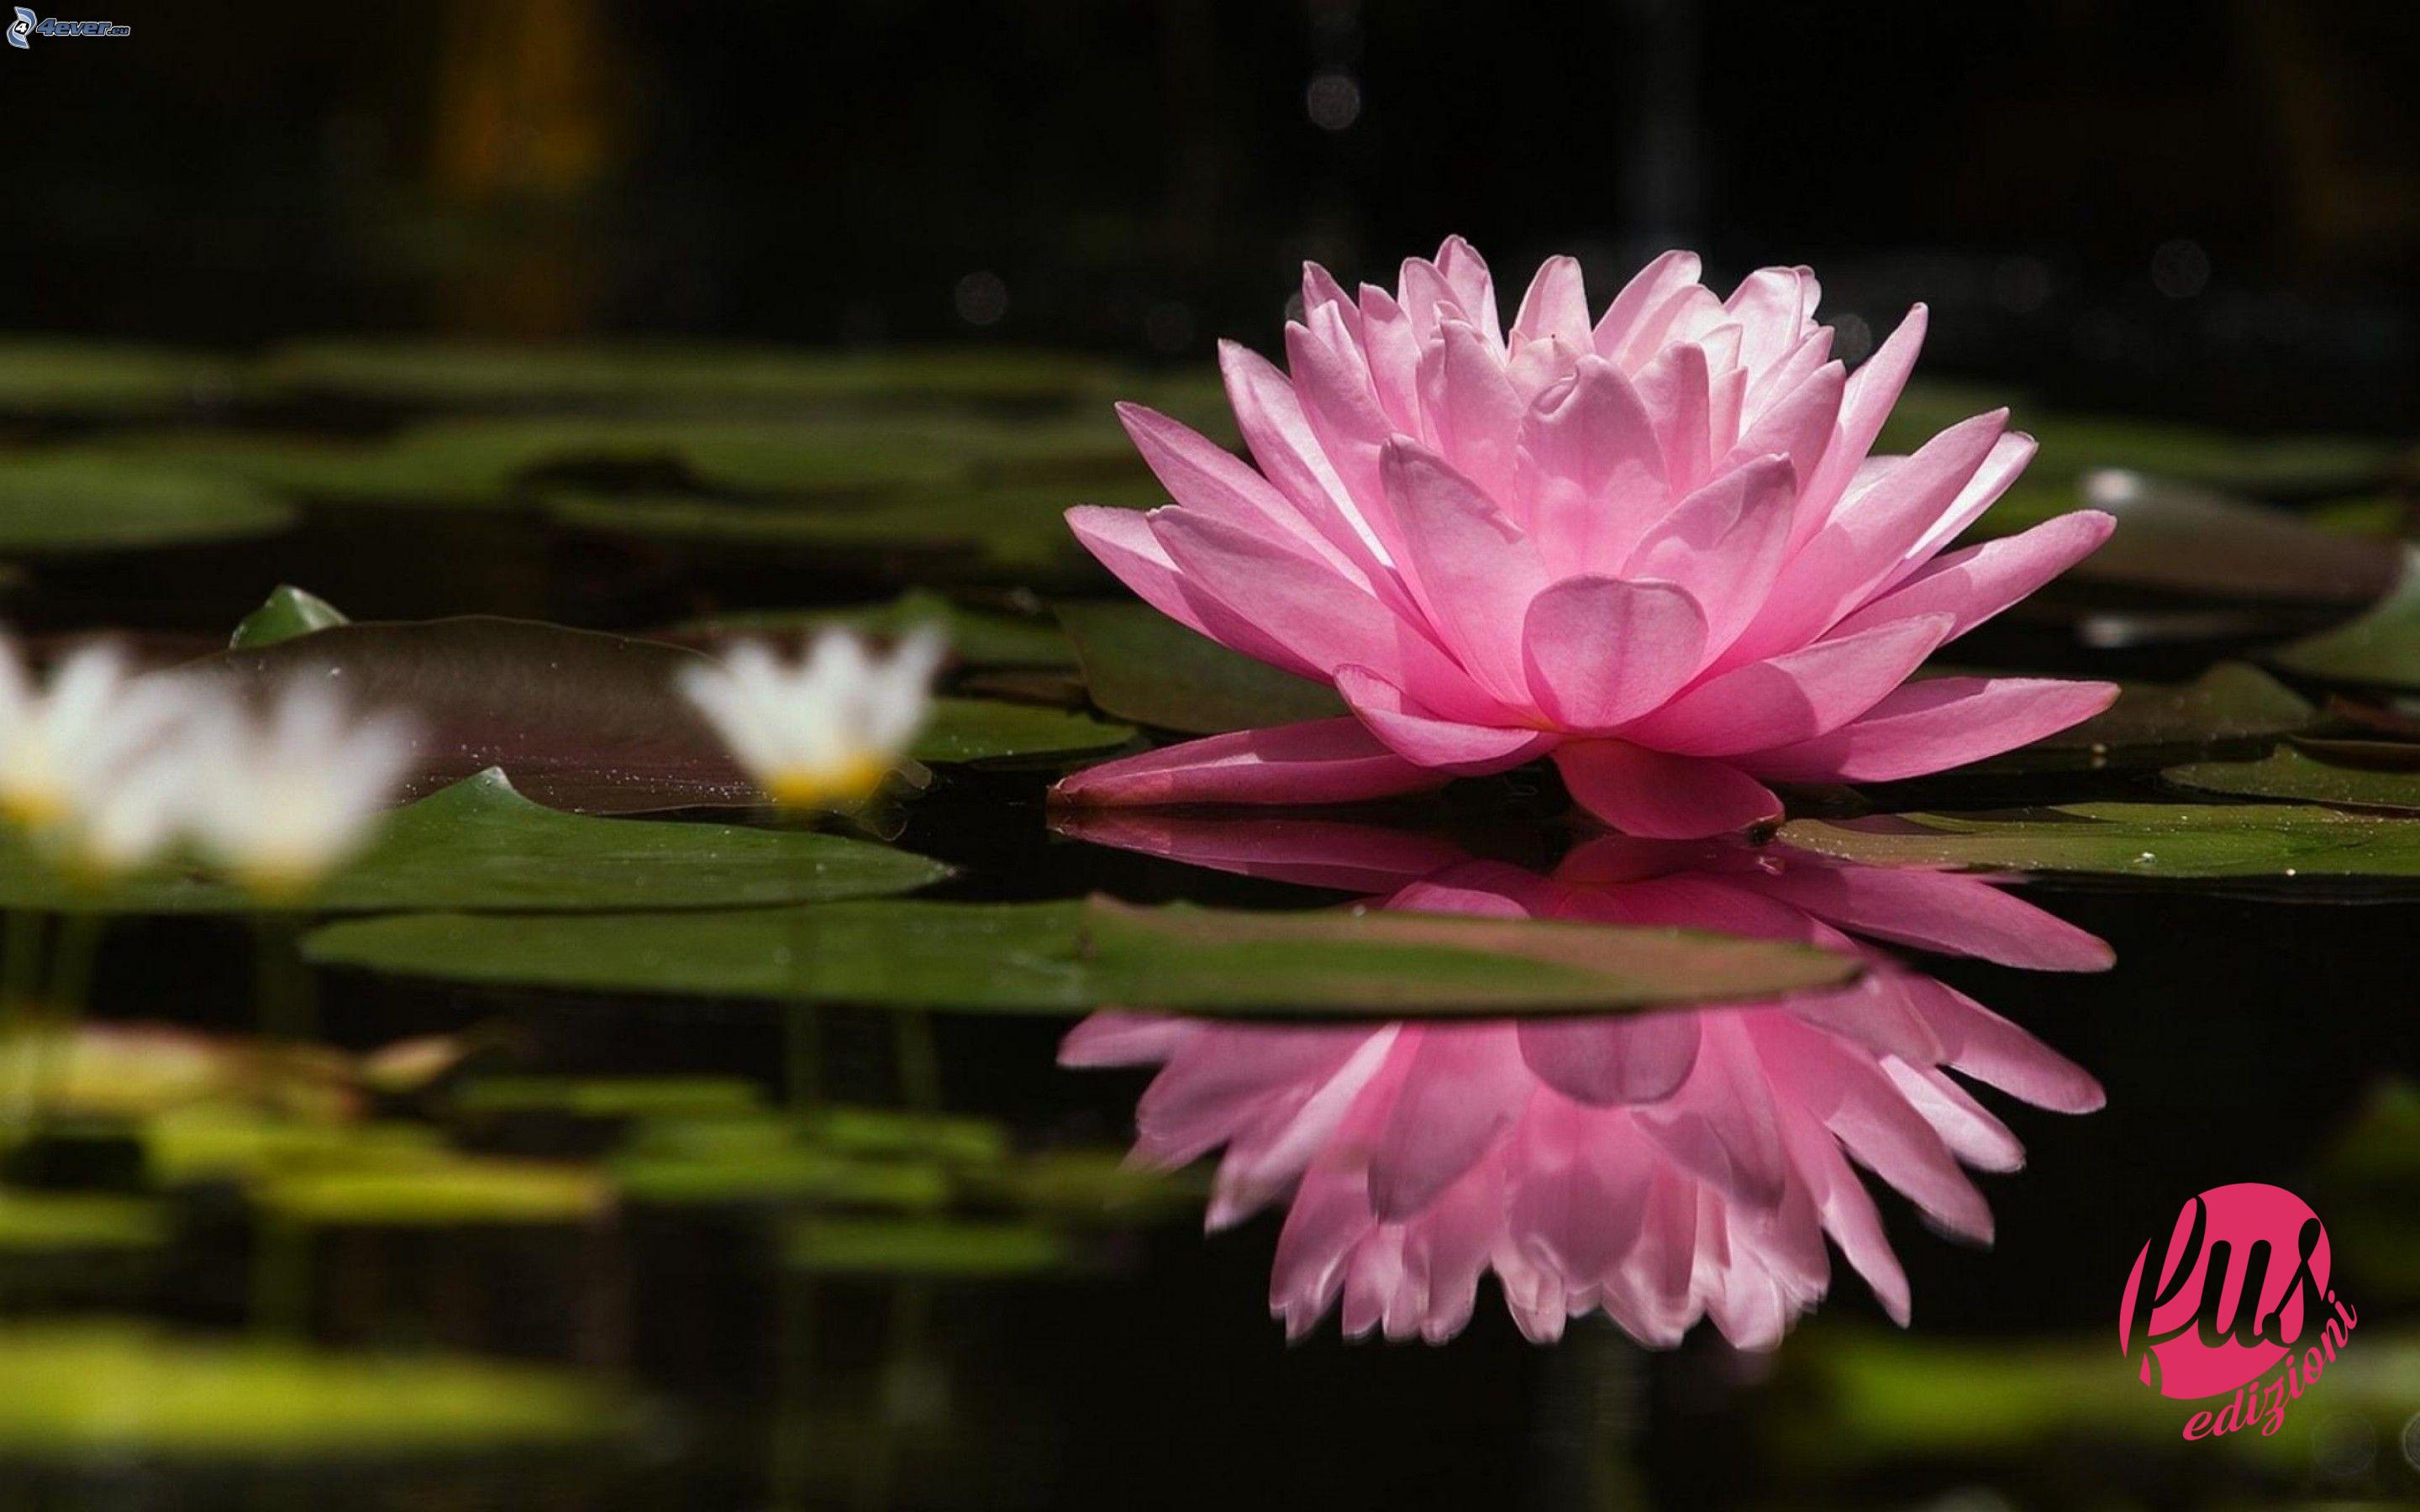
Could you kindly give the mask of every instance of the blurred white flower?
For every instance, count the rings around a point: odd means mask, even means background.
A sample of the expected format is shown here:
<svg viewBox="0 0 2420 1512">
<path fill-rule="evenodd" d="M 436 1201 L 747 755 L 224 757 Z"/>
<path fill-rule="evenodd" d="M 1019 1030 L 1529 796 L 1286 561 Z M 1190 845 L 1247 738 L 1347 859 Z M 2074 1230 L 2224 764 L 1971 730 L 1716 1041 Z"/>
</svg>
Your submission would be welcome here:
<svg viewBox="0 0 2420 1512">
<path fill-rule="evenodd" d="M 202 710 L 182 743 L 192 833 L 206 856 L 264 899 L 301 898 L 362 846 L 391 802 L 410 764 L 414 735 L 406 720 L 388 715 L 357 716 L 339 694 L 318 684 L 287 686 L 257 714 L 234 698 Z"/>
<path fill-rule="evenodd" d="M 0 813 L 31 830 L 45 831 L 75 820 L 81 800 L 112 788 L 126 769 L 147 759 L 192 707 L 191 690 L 170 678 L 133 675 L 122 650 L 101 642 L 73 650 L 43 679 L 30 672 L 15 641 L 0 635 Z"/>
<path fill-rule="evenodd" d="M 856 634 L 838 629 L 822 632 L 794 666 L 762 644 L 741 643 L 718 662 L 684 671 L 679 688 L 706 716 L 735 757 L 775 804 L 790 809 L 845 808 L 869 798 L 900 764 L 931 711 L 931 680 L 947 648 L 941 632 L 927 626 L 907 636 L 885 656 L 873 653 Z"/>
<path fill-rule="evenodd" d="M 147 868 L 186 838 L 197 781 L 184 725 L 170 725 L 160 742 L 130 759 L 86 774 L 71 786 L 68 812 L 44 837 L 56 860 L 72 876 L 102 885 Z"/>
</svg>

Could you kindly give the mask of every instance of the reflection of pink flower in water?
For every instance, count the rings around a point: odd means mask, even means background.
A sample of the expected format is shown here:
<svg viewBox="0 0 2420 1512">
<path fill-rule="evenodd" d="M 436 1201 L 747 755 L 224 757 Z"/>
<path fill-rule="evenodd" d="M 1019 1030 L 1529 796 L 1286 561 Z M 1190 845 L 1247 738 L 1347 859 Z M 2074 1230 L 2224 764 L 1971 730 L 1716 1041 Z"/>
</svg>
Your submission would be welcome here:
<svg viewBox="0 0 2420 1512">
<path fill-rule="evenodd" d="M 1738 830 L 1781 812 L 1766 782 L 1888 779 L 1959 766 L 2070 726 L 2108 705 L 2114 686 L 2019 678 L 1906 678 L 1929 655 L 2029 594 L 2101 544 L 2110 517 L 2077 511 L 2005 540 L 1946 550 L 2021 473 L 2034 448 L 1997 410 L 1951 426 L 1905 457 L 1869 455 L 1912 369 L 1925 324 L 1921 307 L 1852 376 L 1832 356 L 1808 269 L 1761 269 L 1723 300 L 1699 284 L 1697 257 L 1673 252 L 1647 266 L 1593 318 L 1574 259 L 1547 260 L 1504 329 L 1488 269 L 1459 238 L 1404 266 L 1400 287 L 1346 293 L 1322 268 L 1306 269 L 1302 317 L 1286 329 L 1286 371 L 1231 343 L 1221 353 L 1228 392 L 1252 466 L 1159 413 L 1125 406 L 1126 428 L 1175 503 L 1156 512 L 1075 508 L 1070 528 L 1102 563 L 1161 612 L 1243 654 L 1334 686 L 1353 717 L 1233 733 L 1092 767 L 1060 785 L 1063 798 L 1080 804 L 1299 803 L 1393 795 L 1552 757 L 1579 803 L 1627 833 L 1684 838 Z"/>
<path fill-rule="evenodd" d="M 2009 1171 L 2023 1162 L 2016 1137 L 1946 1072 L 1951 1069 L 2048 1109 L 2086 1113 L 2103 1101 L 2095 1079 L 2008 1021 L 1853 935 L 2040 969 L 2101 969 L 2111 961 L 2105 945 L 1977 876 L 1851 868 L 1784 851 L 1606 839 L 1577 849 L 1551 877 L 1461 856 L 1440 841 L 1326 823 L 1218 824 L 1122 816 L 1075 824 L 1086 838 L 1264 876 L 1377 892 L 1385 908 L 1694 927 L 1860 950 L 1870 970 L 1848 988 L 1761 1004 L 1605 1018 L 1294 1028 L 1103 1012 L 1076 1028 L 1062 1052 L 1069 1065 L 1159 1064 L 1139 1108 L 1139 1159 L 1179 1165 L 1223 1146 L 1208 1221 L 1215 1230 L 1291 1196 L 1273 1275 L 1272 1308 L 1298 1336 L 1341 1302 L 1345 1332 L 1443 1341 L 1469 1321 L 1481 1273 L 1495 1272 L 1515 1320 L 1533 1340 L 1557 1338 L 1568 1319 L 1600 1308 L 1640 1342 L 1668 1347 L 1704 1314 L 1737 1346 L 1770 1348 L 1828 1287 L 1827 1233 L 1899 1322 L 1909 1317 L 1908 1287 L 1851 1156 L 1954 1236 L 1988 1241 L 1992 1214 L 1960 1165 Z"/>
</svg>

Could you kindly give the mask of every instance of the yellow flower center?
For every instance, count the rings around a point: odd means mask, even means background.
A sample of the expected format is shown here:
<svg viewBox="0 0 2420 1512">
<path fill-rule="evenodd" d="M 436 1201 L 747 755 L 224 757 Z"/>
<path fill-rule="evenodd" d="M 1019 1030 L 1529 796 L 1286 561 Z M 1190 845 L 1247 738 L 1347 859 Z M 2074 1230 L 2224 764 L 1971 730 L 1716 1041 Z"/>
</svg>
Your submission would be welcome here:
<svg viewBox="0 0 2420 1512">
<path fill-rule="evenodd" d="M 880 787 L 892 770 L 891 764 L 870 755 L 859 754 L 829 765 L 787 767 L 768 774 L 764 780 L 765 791 L 778 807 L 793 810 L 848 808 L 863 801 Z"/>
</svg>

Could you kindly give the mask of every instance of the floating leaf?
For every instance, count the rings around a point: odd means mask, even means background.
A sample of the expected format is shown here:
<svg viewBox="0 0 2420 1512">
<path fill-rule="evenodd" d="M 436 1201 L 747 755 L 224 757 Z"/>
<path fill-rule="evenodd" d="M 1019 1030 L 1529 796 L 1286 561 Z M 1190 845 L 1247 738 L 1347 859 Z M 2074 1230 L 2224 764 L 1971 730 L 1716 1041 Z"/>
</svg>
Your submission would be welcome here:
<svg viewBox="0 0 2420 1512">
<path fill-rule="evenodd" d="M 617 1395 L 566 1374 L 535 1367 L 433 1356 L 344 1355 L 260 1340 L 180 1336 L 140 1322 L 17 1324 L 0 1332 L 0 1454 L 21 1460 L 93 1460 L 117 1465 L 133 1457 L 213 1461 L 334 1458 L 375 1460 L 569 1445 L 624 1433 L 633 1427 L 630 1404 Z"/>
<path fill-rule="evenodd" d="M 741 610 L 687 623 L 659 637 L 675 643 L 710 650 L 739 640 L 765 639 L 790 644 L 827 628 L 841 627 L 876 638 L 894 639 L 921 626 L 938 626 L 948 638 L 954 662 L 967 668 L 1074 667 L 1075 654 L 1064 635 L 1049 621 L 1001 610 L 970 608 L 921 589 L 885 603 L 836 609 Z"/>
<path fill-rule="evenodd" d="M 196 665 L 251 687 L 278 687 L 293 681 L 334 681 L 363 705 L 401 711 L 414 717 L 421 736 L 411 791 L 424 793 L 492 766 L 503 768 L 519 791 L 550 807 L 604 813 L 756 802 L 757 795 L 703 717 L 676 687 L 682 670 L 706 663 L 701 654 L 683 647 L 519 620 L 468 617 L 429 622 L 349 624 L 260 649 L 226 653 Z M 1047 756 L 1121 745 L 1132 732 L 1062 712 L 945 698 L 911 756 L 934 764 Z"/>
<path fill-rule="evenodd" d="M 828 1148 L 859 1155 L 936 1157 L 955 1163 L 979 1165 L 1000 1162 L 1008 1152 L 1008 1132 L 997 1121 L 978 1116 L 830 1103 L 790 1116 L 803 1137 Z"/>
<path fill-rule="evenodd" d="M 790 1116 L 769 1114 L 740 1118 L 663 1119 L 643 1126 L 608 1165 L 609 1176 L 629 1200 L 659 1205 L 794 1202 L 894 1211 L 933 1212 L 950 1205 L 955 1188 L 947 1167 L 932 1159 L 873 1158 L 819 1144 Z"/>
<path fill-rule="evenodd" d="M 247 1191 L 257 1207 L 284 1221 L 314 1226 L 397 1227 L 582 1224 L 600 1217 L 611 1208 L 612 1187 L 597 1171 L 577 1166 L 454 1154 L 448 1151 L 396 1165 L 276 1169 L 256 1177 Z"/>
<path fill-rule="evenodd" d="M 567 404 L 720 411 L 737 404 L 770 409 L 828 403 L 979 402 L 1031 406 L 1114 392 L 1124 370 L 1092 356 L 1008 347 L 899 348 L 861 351 L 808 350 L 728 344 L 650 342 L 489 345 L 424 341 L 317 340 L 282 347 L 262 363 L 265 380 L 287 389 L 424 406 L 519 408 Z"/>
<path fill-rule="evenodd" d="M 396 1121 L 356 1124 L 299 1118 L 236 1104 L 201 1104 L 177 1109 L 147 1120 L 142 1131 L 147 1177 L 154 1186 L 168 1190 L 198 1182 L 248 1181 L 296 1170 L 377 1170 L 426 1165 L 445 1160 L 449 1153 L 433 1128 Z"/>
<path fill-rule="evenodd" d="M 1966 770 L 1979 773 L 2052 771 L 2164 764 L 2184 755 L 2234 743 L 2274 738 L 2309 726 L 2317 712 L 2307 701 L 2254 666 L 2224 661 L 2186 684 L 2126 683 L 2117 702 L 2098 717 Z"/>
<path fill-rule="evenodd" d="M 1117 1149 L 1063 1149 L 1038 1153 L 967 1173 L 964 1179 L 969 1193 L 988 1203 L 1043 1215 L 1057 1221 L 1092 1224 L 1149 1222 L 1189 1210 L 1204 1196 L 1205 1183 L 1186 1175 L 1140 1166 Z"/>
<path fill-rule="evenodd" d="M 2210 597 L 2313 604 L 2369 604 L 2389 589 L 2394 579 L 2397 554 L 2392 544 L 2319 532 L 2291 513 L 2161 477 L 2110 468 L 2086 474 L 2077 501 L 2114 514 L 2118 524 L 2107 543 L 2071 571 L 2077 579 Z M 2011 517 L 2009 527 L 2026 523 Z"/>
<path fill-rule="evenodd" d="M 277 1045 L 151 1023 L 88 1024 L 59 1034 L 14 1034 L 0 1040 L 0 1088 L 39 1086 L 47 1115 L 109 1122 L 139 1119 L 194 1103 L 239 1098 L 305 1114 L 331 1114 L 350 1105 L 341 1053 L 316 1047 Z"/>
<path fill-rule="evenodd" d="M 1024 1222 L 952 1219 L 849 1219 L 818 1215 L 798 1221 L 789 1231 L 784 1253 L 792 1269 L 823 1274 L 952 1279 L 990 1279 L 1043 1274 L 1073 1269 L 1078 1259 L 1070 1238 L 1057 1229 Z"/>
<path fill-rule="evenodd" d="M 2163 779 L 2184 787 L 2244 797 L 2298 799 L 2342 807 L 2420 813 L 2420 769 L 2344 764 L 2321 759 L 2305 750 L 2289 745 L 2258 761 L 2200 763 L 2167 769 Z"/>
<path fill-rule="evenodd" d="M 229 642 L 232 649 L 242 650 L 269 645 L 349 622 L 348 617 L 322 598 L 291 585 L 279 585 L 266 601 L 237 625 Z"/>
<path fill-rule="evenodd" d="M 1142 603 L 1110 602 L 1064 602 L 1055 607 L 1075 650 L 1094 702 L 1112 716 L 1162 729 L 1200 734 L 1338 717 L 1349 712 L 1333 689 L 1247 657 L 1183 626 Z"/>
<path fill-rule="evenodd" d="M 419 916 L 329 926 L 306 939 L 313 961 L 461 980 L 1006 1012 L 1075 1012 L 1105 1006 L 1256 1014 L 1446 1014 L 1612 1010 L 1764 996 L 1847 980 L 1858 969 L 1851 958 L 1806 947 L 1664 929 L 1342 911 L 1284 915 L 1189 908 L 1135 909 L 1098 900 L 1086 903 L 845 903 L 794 910 L 496 919 L 459 915 Z"/>
<path fill-rule="evenodd" d="M 2302 806 L 2092 803 L 1989 814 L 1910 814 L 1872 820 L 1791 822 L 1779 833 L 1785 844 L 1861 864 L 1939 866 L 2160 878 L 2420 876 L 2420 821 Z"/>
<path fill-rule="evenodd" d="M 444 909 L 610 909 L 738 906 L 911 891 L 949 874 L 940 863 L 869 842 L 803 830 L 590 817 L 560 812 L 522 798 L 501 773 L 489 770 L 394 812 L 369 848 L 310 900 L 313 908 L 333 913 Z M 0 838 L 0 906 L 163 913 L 248 911 L 260 904 L 240 888 L 195 872 L 146 875 L 101 894 L 78 888 L 12 839 Z"/>
<path fill-rule="evenodd" d="M 458 1112 L 475 1117 L 546 1114 L 605 1120 L 711 1117 L 751 1114 L 764 1108 L 764 1094 L 754 1082 L 737 1076 L 667 1075 L 618 1077 L 486 1076 L 466 1082 L 451 1093 L 451 1103 Z"/>
<path fill-rule="evenodd" d="M 2291 643 L 2270 654 L 2270 662 L 2289 671 L 2322 680 L 2420 690 L 2420 548 L 2406 548 L 2401 578 L 2389 595 L 2354 620 Z"/>
<path fill-rule="evenodd" d="M 36 1191 L 0 1188 L 0 1256 L 15 1257 L 32 1253 L 148 1250 L 164 1243 L 170 1227 L 161 1204 L 148 1198 L 103 1194 Z"/>
<path fill-rule="evenodd" d="M 272 494 L 241 480 L 93 453 L 62 452 L 0 455 L 0 550 L 25 554 L 70 553 L 147 548 L 256 536 L 285 530 L 295 521 L 294 510 Z"/>
<path fill-rule="evenodd" d="M 163 411 L 219 396 L 230 391 L 233 377 L 226 363 L 202 355 L 160 347 L 85 340 L 59 340 L 20 336 L 0 339 L 0 413 L 120 417 Z"/>
</svg>

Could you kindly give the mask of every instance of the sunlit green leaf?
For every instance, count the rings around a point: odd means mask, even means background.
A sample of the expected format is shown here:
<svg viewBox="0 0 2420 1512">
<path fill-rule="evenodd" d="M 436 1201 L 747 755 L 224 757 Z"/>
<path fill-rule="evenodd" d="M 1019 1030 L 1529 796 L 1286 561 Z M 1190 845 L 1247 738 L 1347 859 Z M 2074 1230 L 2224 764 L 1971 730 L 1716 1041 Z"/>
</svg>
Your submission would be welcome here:
<svg viewBox="0 0 2420 1512">
<path fill-rule="evenodd" d="M 2392 594 L 2364 614 L 2345 624 L 2294 642 L 2270 654 L 2270 662 L 2289 671 L 2328 681 L 2420 690 L 2420 548 L 2407 548 L 2402 577 Z"/>
<path fill-rule="evenodd" d="M 268 645 L 349 622 L 348 616 L 322 598 L 291 585 L 279 585 L 263 604 L 238 624 L 230 640 L 230 646 L 238 650 Z"/>
<path fill-rule="evenodd" d="M 2300 799 L 2341 807 L 2420 813 L 2420 769 L 2347 764 L 2324 760 L 2304 749 L 2288 745 L 2257 761 L 2200 763 L 2171 768 L 2163 774 L 2165 780 L 2188 788 L 2245 797 Z"/>
<path fill-rule="evenodd" d="M 1979 773 L 2064 771 L 2158 765 L 2204 750 L 2234 743 L 2274 738 L 2309 726 L 2317 712 L 2307 701 L 2257 668 L 2239 662 L 2221 662 L 2187 684 L 2127 683 L 2117 702 L 2100 716 L 1965 770 Z"/>
<path fill-rule="evenodd" d="M 1097 900 L 1090 903 L 849 903 L 794 910 L 501 919 L 455 915 L 410 917 L 326 927 L 305 942 L 315 961 L 465 980 L 1013 1012 L 1075 1012 L 1107 1005 L 1213 1012 L 1401 1015 L 1609 1010 L 1768 995 L 1845 980 L 1857 970 L 1853 959 L 1810 948 L 1663 929 L 1341 911 L 1281 915 L 1177 907 L 1138 910 Z"/>
<path fill-rule="evenodd" d="M 404 1227 L 585 1223 L 601 1216 L 611 1206 L 612 1187 L 597 1171 L 580 1166 L 433 1152 L 426 1158 L 378 1165 L 274 1168 L 257 1175 L 246 1189 L 256 1205 L 284 1221 L 317 1226 Z"/>
<path fill-rule="evenodd" d="M 276 496 L 242 480 L 83 451 L 0 455 L 0 550 L 28 554 L 68 553 L 147 548 L 256 536 L 283 531 L 294 522 L 294 510 Z"/>
<path fill-rule="evenodd" d="M 1943 866 L 2168 879 L 2273 876 L 2420 876 L 2420 821 L 2305 806 L 2091 803 L 1985 814 L 1918 813 L 1870 820 L 1791 822 L 1780 832 L 1784 842 L 1839 859 L 1868 864 Z"/>
<path fill-rule="evenodd" d="M 234 378 L 228 364 L 200 354 L 123 343 L 14 336 L 0 338 L 0 413 L 122 417 L 161 412 L 222 397 L 229 392 Z"/>
<path fill-rule="evenodd" d="M 0 1256 L 59 1252 L 142 1250 L 157 1247 L 166 1240 L 170 1226 L 161 1204 L 148 1198 L 104 1194 L 36 1191 L 0 1187 Z"/>
</svg>

